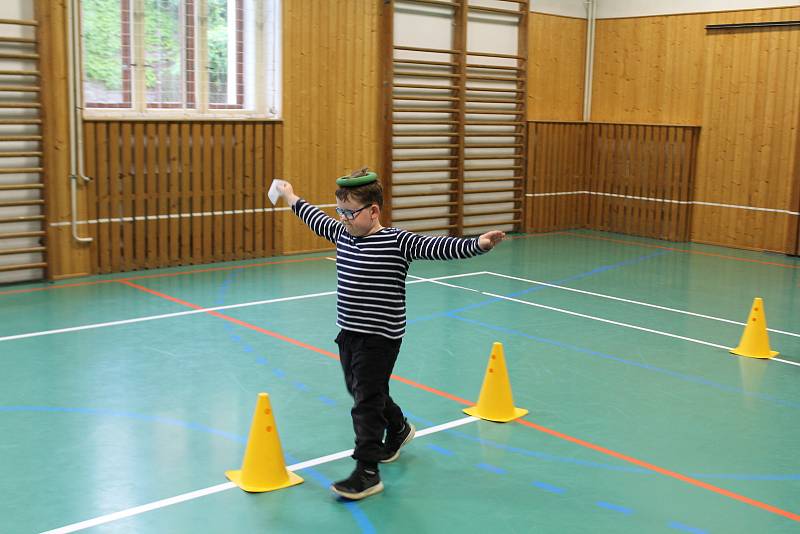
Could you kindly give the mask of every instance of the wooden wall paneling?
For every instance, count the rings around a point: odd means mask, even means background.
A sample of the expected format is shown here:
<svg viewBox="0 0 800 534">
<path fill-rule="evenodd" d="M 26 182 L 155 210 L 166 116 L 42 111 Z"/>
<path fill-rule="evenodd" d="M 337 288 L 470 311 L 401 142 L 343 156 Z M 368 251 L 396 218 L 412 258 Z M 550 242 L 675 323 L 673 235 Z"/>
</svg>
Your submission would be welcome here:
<svg viewBox="0 0 800 534">
<path fill-rule="evenodd" d="M 582 166 L 584 148 L 581 143 L 582 133 L 586 129 L 573 124 L 565 124 L 565 133 L 568 150 L 566 156 L 566 171 L 563 178 L 560 191 L 570 193 L 566 195 L 561 195 L 560 206 L 561 215 L 559 229 L 569 229 L 581 226 L 580 213 L 581 198 L 585 194 L 575 193 L 579 191 L 585 191 L 586 187 L 582 180 L 583 173 Z"/>
<path fill-rule="evenodd" d="M 298 0 L 283 3 L 284 38 L 283 55 L 284 103 L 283 107 L 285 144 L 284 157 L 284 178 L 292 182 L 300 196 L 315 204 L 332 204 L 334 199 L 335 178 L 365 164 L 374 168 L 379 158 L 379 103 L 380 79 L 378 71 L 378 11 L 381 3 L 344 0 L 333 2 L 319 2 L 311 0 Z M 290 212 L 281 209 L 275 226 L 283 253 L 331 249 L 331 244 L 317 237 Z"/>
<path fill-rule="evenodd" d="M 285 175 L 285 170 L 284 166 L 286 149 L 284 147 L 284 136 L 285 128 L 284 124 L 277 123 L 269 127 L 270 137 L 272 141 L 269 146 L 272 146 L 269 172 L 265 181 L 268 185 L 273 177 L 280 177 Z M 268 255 L 272 255 L 276 249 L 278 237 L 278 228 L 276 222 L 278 218 L 273 210 L 267 219 L 269 226 L 269 231 L 265 232 L 265 236 L 268 240 L 266 244 L 266 250 Z"/>
<path fill-rule="evenodd" d="M 526 202 L 529 208 L 526 212 L 526 231 L 531 231 L 535 226 L 534 220 L 537 215 L 537 207 L 534 196 L 535 192 L 534 178 L 538 171 L 539 157 L 535 149 L 535 143 L 537 143 L 538 131 L 538 127 L 537 123 L 529 122 L 528 125 L 527 148 L 529 154 L 527 179 L 525 180 Z"/>
<path fill-rule="evenodd" d="M 659 184 L 661 204 L 660 208 L 662 213 L 662 239 L 676 241 L 674 222 L 674 205 L 671 201 L 675 199 L 674 188 L 677 183 L 677 161 L 675 155 L 675 148 L 679 142 L 675 137 L 681 133 L 679 129 L 675 128 L 668 128 L 666 134 L 665 159 L 664 180 Z"/>
<path fill-rule="evenodd" d="M 695 14 L 598 20 L 596 26 L 592 97 L 592 120 L 607 122 L 698 124 L 702 116 L 705 24 L 705 15 Z"/>
<path fill-rule="evenodd" d="M 225 218 L 222 214 L 225 209 L 225 195 L 224 142 L 224 124 L 216 123 L 212 125 L 212 135 L 210 140 L 212 156 L 212 163 L 211 202 L 208 216 L 212 222 L 212 229 L 210 257 L 211 261 L 224 261 L 225 255 Z"/>
<path fill-rule="evenodd" d="M 253 252 L 255 257 L 261 257 L 265 255 L 266 245 L 266 236 L 270 231 L 269 220 L 273 219 L 274 209 L 278 207 L 266 208 L 269 204 L 266 197 L 265 182 L 271 183 L 271 178 L 265 171 L 266 162 L 272 159 L 270 155 L 266 155 L 267 148 L 272 146 L 270 142 L 265 143 L 265 132 L 268 136 L 272 129 L 271 125 L 257 125 L 254 130 L 253 173 L 253 179 L 256 185 L 254 198 L 255 206 L 264 206 L 266 210 L 254 212 L 253 229 Z"/>
<path fill-rule="evenodd" d="M 180 263 L 184 265 L 194 263 L 193 249 L 192 245 L 195 237 L 192 230 L 193 226 L 193 215 L 195 199 L 195 193 L 192 182 L 194 177 L 191 171 L 192 156 L 191 127 L 190 123 L 182 123 L 176 126 L 178 130 L 179 148 L 180 188 L 181 193 L 178 203 L 178 210 L 181 215 L 179 222 L 179 253 Z"/>
<path fill-rule="evenodd" d="M 157 265 L 160 267 L 169 265 L 169 226 L 170 222 L 169 217 L 170 212 L 169 205 L 169 183 L 170 177 L 168 163 L 169 137 L 166 123 L 158 123 L 156 137 L 157 164 L 157 185 L 156 189 L 157 199 L 156 206 L 158 230 L 158 256 Z"/>
<path fill-rule="evenodd" d="M 643 176 L 643 191 L 645 200 L 641 201 L 643 215 L 637 225 L 636 231 L 639 235 L 652 236 L 657 233 L 655 227 L 657 223 L 656 218 L 655 202 L 653 200 L 655 193 L 655 186 L 657 182 L 659 170 L 659 141 L 658 137 L 660 129 L 648 125 L 645 128 L 645 137 L 638 141 L 643 144 L 647 166 L 647 171 Z"/>
<path fill-rule="evenodd" d="M 233 156 L 233 180 L 235 188 L 234 193 L 234 203 L 233 207 L 234 211 L 233 219 L 234 234 L 233 259 L 243 258 L 245 253 L 245 242 L 244 238 L 245 228 L 245 203 L 247 195 L 247 189 L 248 185 L 245 177 L 244 138 L 244 125 L 240 123 L 235 123 L 233 135 L 234 139 Z M 247 148 L 252 151 L 252 145 Z"/>
<path fill-rule="evenodd" d="M 529 120 L 581 120 L 583 115 L 583 103 L 587 24 L 587 20 L 539 13 L 530 13 L 528 21 L 528 71 L 527 116 Z"/>
<path fill-rule="evenodd" d="M 586 130 L 586 142 L 585 147 L 587 164 L 586 169 L 585 188 L 588 192 L 586 200 L 587 205 L 586 210 L 586 226 L 592 228 L 596 227 L 597 221 L 597 196 L 591 193 L 599 191 L 599 185 L 597 179 L 598 156 L 599 152 L 596 147 L 597 143 L 596 138 L 599 125 L 591 123 L 587 123 L 585 128 Z"/>
<path fill-rule="evenodd" d="M 611 186 L 610 191 L 613 196 L 609 197 L 612 209 L 611 214 L 612 227 L 616 232 L 625 233 L 625 220 L 627 204 L 627 200 L 624 196 L 626 187 L 625 170 L 625 165 L 626 161 L 625 152 L 626 129 L 627 125 L 623 124 L 613 125 L 612 150 L 611 154 L 612 162 Z"/>
<path fill-rule="evenodd" d="M 791 167 L 798 92 L 800 43 L 797 29 L 759 29 L 744 31 L 705 32 L 705 24 L 778 20 L 797 20 L 800 16 L 800 7 L 730 12 L 598 20 L 593 98 L 593 120 L 703 125 L 694 172 L 689 178 L 696 189 L 691 196 L 697 200 L 743 207 L 723 207 L 700 204 L 685 212 L 679 210 L 676 215 L 682 220 L 692 220 L 691 239 L 703 242 L 764 250 L 784 250 L 787 237 L 783 228 L 787 214 L 746 208 L 786 209 L 792 191 L 786 178 Z M 683 132 L 687 142 L 697 144 L 696 133 Z"/>
<path fill-rule="evenodd" d="M 556 174 L 552 170 L 557 164 L 557 160 L 554 156 L 555 146 L 553 131 L 555 127 L 551 124 L 541 123 L 537 125 L 540 136 L 537 142 L 537 176 L 535 182 L 536 186 L 535 194 L 552 192 L 553 178 Z M 535 219 L 537 230 L 546 230 L 550 227 L 551 221 L 552 205 L 554 201 L 554 197 L 540 196 L 535 198 L 537 215 Z"/>
<path fill-rule="evenodd" d="M 256 205 L 255 200 L 255 189 L 253 164 L 254 136 L 254 128 L 252 124 L 244 124 L 238 135 L 242 149 L 241 157 L 236 157 L 240 165 L 240 172 L 242 183 L 242 188 L 240 196 L 240 208 L 243 212 L 240 216 L 240 257 L 249 258 L 254 258 L 255 245 L 253 236 Z"/>
<path fill-rule="evenodd" d="M 157 129 L 157 124 L 149 122 L 145 124 L 145 137 L 144 142 L 145 152 L 144 175 L 146 182 L 146 224 L 145 228 L 146 248 L 146 258 L 145 267 L 149 269 L 158 267 L 159 218 L 159 195 L 158 186 L 159 178 L 157 166 L 157 152 L 158 148 Z"/>
<path fill-rule="evenodd" d="M 624 124 L 620 126 L 620 135 L 617 140 L 618 146 L 617 152 L 619 160 L 617 164 L 619 184 L 618 189 L 620 196 L 619 209 L 622 220 L 618 226 L 624 234 L 631 233 L 638 225 L 638 221 L 634 215 L 634 211 L 637 201 L 632 198 L 635 193 L 629 165 L 630 159 L 630 146 L 632 142 L 632 136 L 631 125 Z"/>
<path fill-rule="evenodd" d="M 98 221 L 96 225 L 96 251 L 95 255 L 96 263 L 93 267 L 93 272 L 107 273 L 111 272 L 111 237 L 110 226 L 107 221 L 110 217 L 110 203 L 111 177 L 109 171 L 109 123 L 101 122 L 96 125 L 96 139 L 86 138 L 94 143 L 89 148 L 94 154 L 95 167 L 93 173 L 88 175 L 93 177 L 97 187 L 97 194 L 95 206 L 95 214 L 91 218 Z"/>
<path fill-rule="evenodd" d="M 223 126 L 223 132 L 224 138 L 222 147 L 223 167 L 223 182 L 222 186 L 223 208 L 223 213 L 222 217 L 224 234 L 223 243 L 223 257 L 225 261 L 229 261 L 233 258 L 235 239 L 235 219 L 232 213 L 234 207 L 235 183 L 233 173 L 233 157 L 234 153 L 233 146 L 234 142 L 233 129 L 233 125 L 226 122 Z"/>
<path fill-rule="evenodd" d="M 97 204 L 99 200 L 102 177 L 97 176 L 97 129 L 98 123 L 84 133 L 88 143 L 84 146 L 84 173 L 93 180 L 86 184 L 85 188 L 78 187 L 85 190 L 87 205 L 84 216 L 86 221 L 96 219 Z M 101 239 L 99 225 L 78 225 L 79 235 L 90 236 L 94 238 L 89 247 L 91 253 L 89 264 L 90 272 L 97 272 L 99 263 L 98 256 L 102 247 L 107 244 Z"/>
<path fill-rule="evenodd" d="M 109 199 L 107 211 L 109 239 L 109 272 L 120 272 L 122 268 L 121 245 L 121 233 L 122 229 L 120 209 L 122 201 L 122 182 L 120 166 L 121 142 L 120 126 L 119 122 L 110 122 L 108 126 L 108 190 Z"/>
<path fill-rule="evenodd" d="M 600 185 L 599 191 L 601 194 L 597 197 L 599 217 L 599 228 L 605 231 L 612 231 L 611 217 L 612 203 L 612 199 L 605 194 L 609 192 L 613 186 L 612 182 L 614 159 L 613 161 L 614 138 L 614 124 L 602 124 L 599 129 L 599 140 L 598 147 L 600 151 L 599 183 Z"/>
<path fill-rule="evenodd" d="M 212 161 L 211 166 L 210 199 L 209 206 L 206 210 L 207 216 L 212 223 L 212 233 L 210 237 L 210 248 L 208 252 L 207 261 L 224 261 L 224 217 L 216 216 L 216 212 L 221 212 L 225 209 L 224 204 L 223 145 L 224 141 L 222 124 L 216 123 L 211 126 L 211 136 L 208 140 L 210 144 Z"/>
<path fill-rule="evenodd" d="M 135 248 L 134 257 L 134 265 L 139 268 L 146 265 L 146 238 L 147 230 L 145 222 L 146 212 L 146 181 L 145 168 L 144 137 L 145 130 L 143 122 L 134 123 L 133 133 L 134 135 L 134 155 L 133 157 L 134 169 L 132 177 L 134 184 L 134 208 L 133 217 L 135 218 L 134 233 Z"/>
<path fill-rule="evenodd" d="M 792 181 L 792 187 L 791 200 L 789 210 L 794 213 L 787 218 L 787 239 L 785 249 L 788 254 L 800 256 L 800 119 L 799 117 L 795 135 L 794 169 Z M 800 106 L 800 101 L 797 105 Z"/>
<path fill-rule="evenodd" d="M 180 251 L 181 243 L 181 224 L 183 213 L 181 209 L 181 199 L 190 192 L 182 190 L 183 180 L 181 173 L 181 146 L 179 138 L 179 124 L 173 122 L 168 124 L 168 172 L 169 176 L 167 197 L 168 213 L 170 217 L 168 223 L 169 240 L 167 261 L 167 265 L 178 265 L 186 263 L 182 259 Z"/>
<path fill-rule="evenodd" d="M 631 201 L 630 206 L 630 216 L 632 223 L 630 227 L 632 232 L 638 231 L 642 226 L 646 216 L 647 210 L 647 202 L 642 199 L 647 197 L 648 185 L 647 178 L 638 162 L 644 149 L 643 136 L 644 127 L 641 125 L 630 125 L 629 149 L 627 155 L 627 159 L 626 166 L 630 174 L 630 186 L 628 194 L 636 198 Z"/>
<path fill-rule="evenodd" d="M 121 219 L 122 245 L 121 271 L 131 271 L 135 264 L 135 242 L 134 233 L 136 224 L 133 219 L 135 215 L 134 182 L 132 171 L 132 158 L 134 142 L 133 126 L 129 121 L 121 124 L 121 170 L 120 174 L 121 186 L 121 201 L 119 215 Z M 86 128 L 92 123 L 85 123 Z"/>
<path fill-rule="evenodd" d="M 206 160 L 211 158 L 211 148 L 207 143 L 206 128 L 211 128 L 210 124 L 191 124 L 191 149 L 192 199 L 191 205 L 192 213 L 192 264 L 202 263 L 206 253 L 205 244 L 208 233 L 206 229 L 208 218 L 202 216 L 208 201 L 206 197 L 206 181 L 211 171 L 210 166 Z M 188 142 L 183 142 L 188 145 Z"/>
<path fill-rule="evenodd" d="M 652 126 L 647 126 L 647 137 L 645 140 L 649 160 L 648 171 L 645 177 L 645 195 L 647 200 L 643 201 L 643 207 L 645 212 L 645 216 L 638 230 L 640 234 L 650 237 L 657 237 L 658 233 L 658 224 L 656 202 L 652 199 L 656 198 L 656 185 L 661 172 L 662 156 L 661 141 L 660 137 L 662 129 Z"/>
<path fill-rule="evenodd" d="M 551 126 L 555 132 L 553 139 L 556 167 L 549 177 L 550 179 L 549 191 L 568 191 L 569 175 L 571 168 L 569 157 L 569 126 L 564 124 L 552 124 Z M 548 208 L 549 216 L 547 226 L 552 229 L 558 228 L 565 223 L 565 215 L 564 210 L 567 198 L 563 196 L 553 196 L 549 197 Z"/>
</svg>

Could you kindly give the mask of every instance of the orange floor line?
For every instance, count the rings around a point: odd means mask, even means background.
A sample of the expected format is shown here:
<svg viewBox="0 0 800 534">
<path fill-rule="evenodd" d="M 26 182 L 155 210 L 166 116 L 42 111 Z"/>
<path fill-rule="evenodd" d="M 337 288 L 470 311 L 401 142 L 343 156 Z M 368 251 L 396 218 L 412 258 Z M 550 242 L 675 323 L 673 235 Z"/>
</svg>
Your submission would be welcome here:
<svg viewBox="0 0 800 534">
<path fill-rule="evenodd" d="M 649 470 L 707 490 L 784 517 L 800 522 L 800 515 L 790 512 L 762 502 L 672 471 L 583 440 L 531 422 L 523 419 L 516 419 L 518 423 L 555 437 L 627 462 Z M 337 360 L 340 359 L 337 355 L 325 350 L 214 311 L 208 311 L 209 314 L 244 327 L 267 335 Z M 463 404 L 470 405 L 474 403 L 443 391 L 416 382 L 397 375 L 391 375 L 393 379 L 414 387 L 457 402 Z M 202 307 L 125 280 L 120 281 L 134 288 L 194 309 L 202 309 Z"/>
</svg>

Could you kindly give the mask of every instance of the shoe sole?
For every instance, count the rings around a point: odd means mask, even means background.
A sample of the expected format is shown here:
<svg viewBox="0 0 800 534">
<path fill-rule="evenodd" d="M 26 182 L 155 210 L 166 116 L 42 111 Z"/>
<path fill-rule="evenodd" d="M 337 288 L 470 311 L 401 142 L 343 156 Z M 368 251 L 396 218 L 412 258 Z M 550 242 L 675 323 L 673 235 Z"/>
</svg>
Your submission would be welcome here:
<svg viewBox="0 0 800 534">
<path fill-rule="evenodd" d="M 416 428 L 413 424 L 409 423 L 411 430 L 409 434 L 404 440 L 394 455 L 386 459 L 380 460 L 380 463 L 389 463 L 393 462 L 399 458 L 400 452 L 403 446 L 404 446 L 414 438 L 416 432 Z"/>
<path fill-rule="evenodd" d="M 344 498 L 351 500 L 360 500 L 372 495 L 382 492 L 384 488 L 382 481 L 377 484 L 358 493 L 351 493 L 340 490 L 336 488 L 332 485 L 330 488 L 334 493 Z"/>
</svg>

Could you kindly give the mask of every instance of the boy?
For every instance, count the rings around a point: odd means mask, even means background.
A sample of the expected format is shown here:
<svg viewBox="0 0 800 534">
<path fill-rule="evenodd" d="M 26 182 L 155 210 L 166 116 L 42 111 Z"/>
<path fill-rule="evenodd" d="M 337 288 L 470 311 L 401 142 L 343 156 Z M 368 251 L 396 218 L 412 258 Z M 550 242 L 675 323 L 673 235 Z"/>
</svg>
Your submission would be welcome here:
<svg viewBox="0 0 800 534">
<path fill-rule="evenodd" d="M 339 188 L 336 192 L 338 221 L 298 197 L 288 182 L 278 184 L 278 191 L 291 207 L 294 213 L 317 234 L 335 244 L 337 253 L 337 325 L 341 330 L 336 339 L 347 389 L 355 401 L 351 413 L 355 435 L 354 459 L 358 462 L 352 475 L 331 485 L 332 492 L 348 499 L 358 500 L 384 490 L 377 464 L 395 461 L 402 447 L 414 438 L 415 429 L 389 395 L 389 381 L 405 331 L 405 280 L 411 261 L 417 259 L 445 260 L 471 257 L 490 251 L 506 235 L 500 231 L 490 231 L 477 238 L 464 239 L 444 236 L 425 236 L 381 225 L 380 218 L 383 202 L 382 189 L 376 174 L 363 169 L 336 181 Z"/>
</svg>

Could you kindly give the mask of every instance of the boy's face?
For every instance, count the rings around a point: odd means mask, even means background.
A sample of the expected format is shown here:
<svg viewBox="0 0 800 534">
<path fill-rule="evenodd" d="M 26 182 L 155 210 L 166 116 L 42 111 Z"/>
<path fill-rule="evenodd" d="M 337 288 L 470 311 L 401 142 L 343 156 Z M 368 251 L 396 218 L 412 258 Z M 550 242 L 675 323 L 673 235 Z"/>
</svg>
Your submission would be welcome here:
<svg viewBox="0 0 800 534">
<path fill-rule="evenodd" d="M 374 204 L 366 206 L 350 196 L 345 202 L 337 198 L 337 211 L 345 209 L 345 213 L 339 213 L 339 219 L 344 225 L 347 231 L 352 235 L 357 237 L 366 235 L 372 232 L 375 227 L 379 224 L 380 209 Z"/>
</svg>

